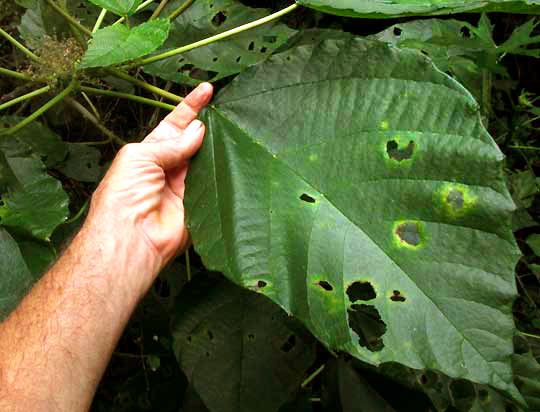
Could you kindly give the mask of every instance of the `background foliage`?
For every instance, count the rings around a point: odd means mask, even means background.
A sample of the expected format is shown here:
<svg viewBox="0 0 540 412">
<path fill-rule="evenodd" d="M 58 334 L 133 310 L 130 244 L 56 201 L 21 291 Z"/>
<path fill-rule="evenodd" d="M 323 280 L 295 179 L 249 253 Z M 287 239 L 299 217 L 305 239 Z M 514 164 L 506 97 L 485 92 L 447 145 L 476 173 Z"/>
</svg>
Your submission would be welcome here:
<svg viewBox="0 0 540 412">
<path fill-rule="evenodd" d="M 507 13 L 460 14 L 447 17 L 380 19 L 384 17 L 465 11 L 462 3 L 439 10 L 430 2 L 310 1 L 281 19 L 217 42 L 129 70 L 117 66 L 149 54 L 158 55 L 268 15 L 289 5 L 270 1 L 197 0 L 175 17 L 181 1 L 153 2 L 143 11 L 135 13 L 142 1 L 110 0 L 74 1 L 24 0 L 0 5 L 0 28 L 29 47 L 26 53 L 12 41 L 0 41 L 0 67 L 21 72 L 23 79 L 1 75 L 0 84 L 3 134 L 0 138 L 0 318 L 6 315 L 53 260 L 83 220 L 90 194 L 121 144 L 142 138 L 172 105 L 199 81 L 211 80 L 220 91 L 212 106 L 202 115 L 209 128 L 206 142 L 190 174 L 190 223 L 197 249 L 209 269 L 219 270 L 246 290 L 207 270 L 194 250 L 165 269 L 134 315 L 118 347 L 96 397 L 92 410 L 237 411 L 390 411 L 394 410 L 481 411 L 540 410 L 540 313 L 539 309 L 540 233 L 538 222 L 538 121 L 540 110 L 537 101 L 538 35 L 534 18 L 507 12 L 537 12 L 535 1 L 492 2 L 485 9 Z M 357 268 L 377 269 L 372 260 L 364 264 L 362 254 L 376 255 L 381 250 L 364 244 L 361 252 L 350 250 L 350 273 L 334 264 L 340 233 L 366 232 L 382 240 L 379 221 L 398 219 L 406 209 L 407 219 L 393 229 L 408 251 L 381 248 L 387 257 L 405 267 L 405 277 L 381 259 L 380 273 L 358 276 Z M 444 271 L 442 263 L 422 268 L 426 258 L 406 258 L 417 245 L 425 246 L 430 227 L 419 226 L 418 221 L 453 222 L 478 229 L 472 242 L 465 234 L 447 228 L 428 254 L 455 264 Z M 420 320 L 419 314 L 441 316 L 458 321 L 458 341 L 474 342 L 485 362 L 470 354 L 463 357 L 466 368 L 454 368 L 455 351 L 446 352 L 450 328 Z M 276 248 L 285 252 L 254 261 L 251 254 L 259 253 L 256 227 L 268 212 L 277 223 Z M 207 219 L 239 220 L 242 231 L 216 232 Z M 466 182 L 466 186 L 443 187 L 406 183 L 407 178 L 426 179 L 426 172 L 432 181 Z M 437 308 L 421 300 L 425 275 L 440 275 L 431 286 Z M 311 286 L 306 296 L 278 283 L 295 278 Z M 85 39 L 101 12 L 101 6 L 110 9 L 87 48 Z M 358 182 L 381 175 L 397 179 L 356 190 Z M 235 192 L 235 199 L 207 208 L 217 190 L 222 199 Z M 219 187 L 197 186 L 211 173 L 220 178 Z M 320 222 L 306 241 L 301 235 L 303 223 Z M 289 151 L 283 150 L 276 124 L 285 128 Z M 344 123 L 365 137 L 355 141 L 340 126 Z M 21 128 L 22 123 L 45 107 L 44 115 Z M 444 204 L 433 208 L 431 193 L 439 193 Z M 37 89 L 32 99 L 21 98 L 17 106 L 10 101 Z M 278 194 L 281 207 L 263 206 Z M 510 227 L 523 254 L 516 266 L 517 253 Z M 283 190 L 262 192 L 275 181 Z M 456 209 L 480 206 L 468 216 Z M 259 270 L 268 258 L 275 270 Z M 439 114 L 432 123 L 424 106 Z M 457 299 L 439 309 L 454 291 Z M 470 329 L 490 332 L 474 338 Z M 120 15 L 130 24 L 113 24 Z M 517 208 L 511 215 L 510 194 Z M 415 345 L 400 348 L 411 337 Z M 398 192 L 399 204 L 389 207 Z M 342 227 L 331 231 L 342 216 Z M 387 156 L 382 164 L 374 154 Z M 503 174 L 501 149 L 506 155 Z M 467 256 L 458 269 L 459 256 Z M 303 324 L 286 314 L 294 313 Z"/>
</svg>

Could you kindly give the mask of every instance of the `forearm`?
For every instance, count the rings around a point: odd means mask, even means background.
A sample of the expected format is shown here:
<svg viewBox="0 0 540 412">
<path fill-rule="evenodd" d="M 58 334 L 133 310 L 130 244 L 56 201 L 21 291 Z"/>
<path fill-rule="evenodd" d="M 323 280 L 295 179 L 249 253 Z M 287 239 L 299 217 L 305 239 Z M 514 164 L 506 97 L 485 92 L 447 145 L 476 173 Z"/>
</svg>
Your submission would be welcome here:
<svg viewBox="0 0 540 412">
<path fill-rule="evenodd" d="M 147 279 L 159 269 L 160 264 L 144 243 L 133 239 L 115 240 L 111 233 L 115 228 L 107 228 L 109 236 L 102 236 L 97 228 L 83 227 L 64 254 L 49 272 L 39 281 L 17 309 L 0 326 L 0 411 L 85 411 L 89 408 L 98 383 L 105 369 L 111 354 L 131 314 L 147 285 L 137 283 L 136 279 Z M 132 273 L 140 270 L 147 273 Z"/>
</svg>

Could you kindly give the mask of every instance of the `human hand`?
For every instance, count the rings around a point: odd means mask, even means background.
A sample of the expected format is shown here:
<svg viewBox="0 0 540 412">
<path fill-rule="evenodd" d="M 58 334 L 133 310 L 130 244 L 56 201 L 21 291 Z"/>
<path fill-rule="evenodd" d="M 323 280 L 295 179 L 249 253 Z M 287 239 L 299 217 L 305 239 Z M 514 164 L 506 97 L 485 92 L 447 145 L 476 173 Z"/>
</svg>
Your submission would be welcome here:
<svg viewBox="0 0 540 412">
<path fill-rule="evenodd" d="M 89 214 L 83 230 L 95 241 L 103 242 L 103 248 L 112 248 L 121 262 L 124 253 L 129 255 L 129 265 L 146 265 L 143 271 L 148 273 L 149 279 L 145 279 L 143 288 L 148 287 L 161 268 L 180 250 L 186 247 L 189 237 L 184 220 L 184 183 L 190 159 L 196 152 L 202 143 L 205 127 L 199 120 L 195 120 L 199 112 L 211 99 L 213 89 L 209 83 L 202 83 L 140 143 L 126 145 L 119 152 L 106 175 L 93 195 Z"/>
</svg>

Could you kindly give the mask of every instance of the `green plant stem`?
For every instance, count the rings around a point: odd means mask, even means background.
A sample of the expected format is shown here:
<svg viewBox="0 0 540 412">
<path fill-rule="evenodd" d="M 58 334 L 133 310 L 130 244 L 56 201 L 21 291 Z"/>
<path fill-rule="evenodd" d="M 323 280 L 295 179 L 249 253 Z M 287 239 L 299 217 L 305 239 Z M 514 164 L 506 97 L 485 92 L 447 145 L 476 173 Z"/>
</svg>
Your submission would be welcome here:
<svg viewBox="0 0 540 412">
<path fill-rule="evenodd" d="M 81 94 L 90 107 L 95 117 L 99 120 L 101 120 L 101 117 L 97 109 L 92 102 L 88 96 L 84 91 L 81 91 Z"/>
<path fill-rule="evenodd" d="M 22 80 L 29 81 L 36 81 L 33 79 L 29 76 L 18 72 L 3 68 L 0 67 L 0 74 L 2 74 Z"/>
<path fill-rule="evenodd" d="M 187 276 L 187 281 L 190 282 L 192 277 L 191 274 L 191 269 L 189 253 L 189 247 L 187 247 L 185 253 L 186 270 Z"/>
<path fill-rule="evenodd" d="M 182 102 L 183 98 L 167 91 L 137 79 L 120 70 L 114 69 L 107 69 L 108 72 L 113 75 L 145 89 L 157 94 L 177 103 Z"/>
<path fill-rule="evenodd" d="M 66 101 L 74 108 L 85 118 L 95 125 L 99 130 L 109 138 L 109 142 L 114 141 L 120 145 L 124 145 L 128 143 L 117 136 L 111 131 L 104 126 L 94 115 L 78 102 L 74 99 L 67 97 Z M 98 144 L 104 144 L 102 141 Z"/>
<path fill-rule="evenodd" d="M 506 147 L 514 149 L 533 150 L 540 150 L 540 147 L 527 146 L 515 145 L 509 145 Z"/>
<path fill-rule="evenodd" d="M 95 33 L 100 27 L 104 19 L 107 12 L 107 9 L 103 8 L 98 17 L 92 30 L 92 33 Z"/>
<path fill-rule="evenodd" d="M 192 4 L 193 0 L 187 0 L 168 16 L 169 21 L 170 20 L 174 20 L 177 17 L 182 13 Z"/>
<path fill-rule="evenodd" d="M 50 86 L 46 86 L 41 88 L 13 99 L 7 102 L 0 105 L 0 111 L 12 106 L 18 103 L 39 95 L 43 94 L 48 92 L 51 88 Z"/>
<path fill-rule="evenodd" d="M 89 204 L 89 199 L 87 199 L 81 208 L 76 214 L 76 215 L 71 218 L 67 220 L 63 223 L 65 225 L 73 223 L 80 219 L 80 218 L 84 213 L 87 209 Z"/>
<path fill-rule="evenodd" d="M 136 13 L 145 8 L 154 2 L 154 0 L 146 0 L 146 1 L 142 3 L 136 8 L 135 13 Z M 120 17 L 119 19 L 115 21 L 112 25 L 115 25 L 120 24 L 124 21 L 124 17 Z"/>
<path fill-rule="evenodd" d="M 10 43 L 21 51 L 27 56 L 31 59 L 37 62 L 40 62 L 40 58 L 21 43 L 19 42 L 5 31 L 1 28 L 0 29 L 0 35 L 7 39 Z"/>
<path fill-rule="evenodd" d="M 162 108 L 168 110 L 173 110 L 176 106 L 164 103 L 132 94 L 113 91 L 100 89 L 85 86 L 81 86 L 78 88 L 82 91 L 90 93 L 109 96 L 114 97 L 127 99 L 135 101 L 156 107 Z"/>
<path fill-rule="evenodd" d="M 154 11 L 149 19 L 150 20 L 157 18 L 165 6 L 167 5 L 168 1 L 169 0 L 161 0 L 160 4 L 158 6 Z"/>
<path fill-rule="evenodd" d="M 540 336 L 527 333 L 519 331 L 518 331 L 521 335 L 533 338 L 540 339 Z"/>
<path fill-rule="evenodd" d="M 323 364 L 315 371 L 301 384 L 301 388 L 304 388 L 324 370 L 325 366 L 325 364 Z"/>
<path fill-rule="evenodd" d="M 67 87 L 60 93 L 38 109 L 30 115 L 14 126 L 10 128 L 4 130 L 0 132 L 0 134 L 7 135 L 12 134 L 19 130 L 30 123 L 36 119 L 48 110 L 68 96 L 72 92 L 75 87 L 76 81 L 74 78 Z"/>
<path fill-rule="evenodd" d="M 46 0 L 49 5 L 59 14 L 65 18 L 65 19 L 79 30 L 89 36 L 93 35 L 92 34 L 91 30 L 90 30 L 84 26 L 77 20 L 59 6 L 52 0 Z"/>
<path fill-rule="evenodd" d="M 274 20 L 296 9 L 298 6 L 296 3 L 282 10 L 272 14 L 266 17 L 224 32 L 179 48 L 144 59 L 125 66 L 123 68 L 132 68 L 155 62 L 161 60 L 174 56 L 199 47 L 204 46 L 217 41 L 245 31 Z"/>
</svg>

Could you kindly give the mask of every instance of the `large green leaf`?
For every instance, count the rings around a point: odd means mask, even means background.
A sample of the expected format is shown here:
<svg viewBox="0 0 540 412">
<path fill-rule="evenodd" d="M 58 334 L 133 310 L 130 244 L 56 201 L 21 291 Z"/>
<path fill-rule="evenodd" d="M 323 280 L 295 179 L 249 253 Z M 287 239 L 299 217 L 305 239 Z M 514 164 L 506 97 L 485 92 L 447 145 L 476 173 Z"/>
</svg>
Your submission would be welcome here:
<svg viewBox="0 0 540 412">
<path fill-rule="evenodd" d="M 540 0 L 490 0 L 486 1 L 468 0 L 354 0 L 298 0 L 299 4 L 325 12 L 344 16 L 357 17 L 382 17 L 412 15 L 437 15 L 453 13 L 491 11 L 525 13 L 540 13 Z"/>
<path fill-rule="evenodd" d="M 237 287 L 221 277 L 204 278 L 200 275 L 185 288 L 177 299 L 172 324 L 173 350 L 189 381 L 211 412 L 251 412 L 255 410 L 262 412 L 275 412 L 301 384 L 306 370 L 314 363 L 313 337 L 303 336 L 288 326 L 287 313 L 264 297 Z"/>
<path fill-rule="evenodd" d="M 283 24 L 272 22 L 248 31 L 200 48 L 144 66 L 145 72 L 175 82 L 193 85 L 206 80 L 214 81 L 224 77 L 241 72 L 250 65 L 265 59 L 277 48 L 296 32 Z M 192 43 L 269 15 L 270 11 L 266 9 L 256 9 L 247 7 L 236 0 L 198 0 L 193 4 L 173 22 L 170 35 L 160 52 Z M 166 12 L 171 11 L 184 1 L 179 1 L 172 2 Z"/>
<path fill-rule="evenodd" d="M 33 277 L 28 269 L 15 240 L 10 235 L 5 229 L 0 226 L 0 321 L 4 319 L 16 306 L 32 283 Z"/>
<path fill-rule="evenodd" d="M 132 14 L 136 9 L 142 2 L 142 0 L 88 0 L 92 3 L 98 6 L 106 9 L 121 16 L 128 15 Z"/>
<path fill-rule="evenodd" d="M 372 364 L 395 361 L 411 367 L 437 369 L 451 376 L 489 384 L 520 398 L 512 382 L 511 360 L 513 325 L 511 307 L 516 294 L 513 272 L 519 253 L 510 230 L 510 218 L 514 205 L 506 188 L 502 168 L 503 156 L 480 121 L 478 104 L 461 85 L 434 67 L 430 60 L 416 51 L 398 49 L 380 42 L 354 39 L 347 41 L 330 41 L 289 50 L 247 70 L 230 84 L 201 116 L 207 125 L 207 136 L 187 178 L 186 211 L 195 246 L 208 268 L 224 272 L 234 282 L 267 295 L 287 311 L 299 317 L 326 346 L 343 351 Z"/>
<path fill-rule="evenodd" d="M 101 67 L 117 64 L 141 57 L 157 49 L 167 38 L 170 26 L 168 19 L 154 19 L 130 29 L 124 25 L 114 25 L 101 29 L 94 33 L 93 38 L 87 50 L 80 63 L 80 68 Z"/>
<path fill-rule="evenodd" d="M 69 214 L 68 203 L 69 199 L 60 182 L 46 173 L 45 166 L 39 158 L 31 152 L 30 147 L 12 138 L 10 140 L 2 142 L 0 146 L 0 154 L 2 158 L 0 163 L 1 179 L 8 190 L 2 194 L 2 203 L 0 207 L 0 224 L 23 234 L 47 241 L 55 228 L 67 219 Z"/>
</svg>

